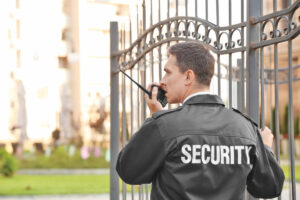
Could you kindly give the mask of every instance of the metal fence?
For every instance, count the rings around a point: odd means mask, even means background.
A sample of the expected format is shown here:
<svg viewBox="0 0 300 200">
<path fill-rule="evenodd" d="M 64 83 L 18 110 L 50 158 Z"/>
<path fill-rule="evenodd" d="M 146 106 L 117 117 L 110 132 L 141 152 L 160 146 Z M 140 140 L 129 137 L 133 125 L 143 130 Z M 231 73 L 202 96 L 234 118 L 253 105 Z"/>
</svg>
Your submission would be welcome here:
<svg viewBox="0 0 300 200">
<path fill-rule="evenodd" d="M 299 12 L 300 0 L 295 1 L 287 0 L 279 1 L 282 8 L 279 12 L 276 0 L 216 0 L 212 1 L 204 0 L 168 0 L 164 1 L 158 0 L 142 0 L 130 11 L 132 15 L 127 23 L 122 23 L 119 30 L 118 22 L 110 22 L 111 86 L 111 154 L 110 199 L 115 200 L 119 199 L 119 178 L 115 169 L 117 157 L 121 144 L 122 148 L 131 136 L 141 125 L 148 115 L 143 93 L 129 80 L 119 73 L 121 68 L 134 79 L 145 87 L 151 82 L 157 82 L 161 79 L 163 66 L 168 57 L 167 48 L 174 43 L 182 41 L 196 41 L 209 45 L 216 59 L 216 70 L 211 86 L 211 92 L 217 94 L 223 98 L 228 108 L 234 107 L 246 113 L 264 127 L 268 116 L 272 116 L 272 104 L 275 108 L 273 126 L 270 118 L 269 126 L 274 127 L 273 132 L 276 138 L 275 147 L 276 157 L 280 163 L 279 126 L 279 84 L 288 85 L 288 129 L 290 178 L 289 183 L 290 199 L 296 200 L 295 173 L 293 87 L 293 83 L 300 79 L 292 74 L 299 66 L 293 66 L 293 56 L 292 45 L 293 41 L 298 35 L 300 31 L 299 23 L 300 19 Z M 122 183 L 122 199 L 149 199 L 150 186 L 146 185 L 138 186 L 127 186 L 131 192 L 127 192 L 125 183 Z M 287 68 L 279 68 L 278 59 L 278 45 L 287 43 Z M 270 14 L 263 13 L 265 5 L 272 8 Z M 270 62 L 266 62 L 265 48 L 268 48 Z M 286 72 L 287 76 L 284 80 L 279 80 L 279 74 Z M 271 103 L 265 99 L 274 97 Z M 253 199 L 246 195 L 245 199 Z M 275 91 L 268 97 L 270 91 Z"/>
</svg>

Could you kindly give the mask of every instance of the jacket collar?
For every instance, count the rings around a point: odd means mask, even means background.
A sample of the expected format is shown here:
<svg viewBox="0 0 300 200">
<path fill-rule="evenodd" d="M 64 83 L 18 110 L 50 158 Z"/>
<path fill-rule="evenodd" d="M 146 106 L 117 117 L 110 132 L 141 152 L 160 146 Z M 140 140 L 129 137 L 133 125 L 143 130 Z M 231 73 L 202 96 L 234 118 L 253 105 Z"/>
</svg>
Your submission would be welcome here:
<svg viewBox="0 0 300 200">
<path fill-rule="evenodd" d="M 192 97 L 186 101 L 183 105 L 198 104 L 218 104 L 224 106 L 225 106 L 222 100 L 219 96 L 215 95 L 205 94 L 207 95 L 199 95 Z"/>
</svg>

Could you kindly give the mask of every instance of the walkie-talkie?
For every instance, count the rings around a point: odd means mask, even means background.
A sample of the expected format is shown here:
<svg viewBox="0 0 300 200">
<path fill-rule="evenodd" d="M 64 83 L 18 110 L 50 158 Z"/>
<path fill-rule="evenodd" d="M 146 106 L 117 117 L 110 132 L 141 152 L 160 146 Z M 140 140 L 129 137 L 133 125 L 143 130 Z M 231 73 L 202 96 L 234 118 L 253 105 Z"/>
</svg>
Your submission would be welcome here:
<svg viewBox="0 0 300 200">
<path fill-rule="evenodd" d="M 120 69 L 121 72 L 133 82 L 141 89 L 147 94 L 148 94 L 150 99 L 152 98 L 152 91 L 154 87 L 157 87 L 158 89 L 157 100 L 161 103 L 162 107 L 165 107 L 168 102 L 167 103 L 167 99 L 165 95 L 165 91 L 158 86 L 153 84 L 151 86 L 151 91 L 149 91 L 142 86 L 138 83 L 135 81 L 128 75 L 122 70 Z"/>
</svg>

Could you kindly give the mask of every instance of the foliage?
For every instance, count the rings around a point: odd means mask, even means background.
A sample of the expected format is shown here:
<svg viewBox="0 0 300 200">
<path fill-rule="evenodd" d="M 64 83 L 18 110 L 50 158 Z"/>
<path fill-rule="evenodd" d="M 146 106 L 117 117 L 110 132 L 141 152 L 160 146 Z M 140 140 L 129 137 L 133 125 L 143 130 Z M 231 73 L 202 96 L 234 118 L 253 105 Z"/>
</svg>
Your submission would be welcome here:
<svg viewBox="0 0 300 200">
<path fill-rule="evenodd" d="M 272 109 L 272 127 L 271 127 L 274 134 L 276 133 L 276 116 L 275 118 L 276 111 L 274 106 Z"/>
<path fill-rule="evenodd" d="M 299 136 L 300 134 L 299 125 L 300 127 L 300 116 L 297 116 L 294 123 L 294 132 L 295 136 Z"/>
<path fill-rule="evenodd" d="M 290 180 L 290 167 L 286 165 L 284 165 L 283 167 L 282 165 L 283 172 L 284 170 L 285 178 L 286 181 Z M 295 168 L 295 178 L 297 182 L 300 181 L 300 165 L 296 165 Z"/>
<path fill-rule="evenodd" d="M 0 151 L 0 173 L 1 173 L 6 177 L 12 177 L 17 169 L 17 166 L 16 161 L 12 155 L 7 152 L 6 152 L 4 148 L 1 148 Z"/>
<path fill-rule="evenodd" d="M 288 117 L 289 119 L 288 114 L 288 106 L 287 103 L 284 109 L 284 112 L 283 119 L 281 127 L 281 134 L 287 134 L 288 132 Z"/>
<path fill-rule="evenodd" d="M 103 152 L 101 156 L 96 158 L 92 155 L 87 159 L 86 160 L 82 159 L 80 153 L 80 149 L 76 150 L 73 156 L 70 156 L 68 152 L 68 147 L 66 146 L 61 146 L 57 148 L 56 148 L 49 157 L 46 156 L 42 154 L 31 154 L 28 152 L 24 154 L 23 158 L 18 159 L 19 164 L 19 168 L 107 168 L 109 167 L 109 163 L 105 160 L 105 151 L 103 148 L 102 151 Z"/>
</svg>

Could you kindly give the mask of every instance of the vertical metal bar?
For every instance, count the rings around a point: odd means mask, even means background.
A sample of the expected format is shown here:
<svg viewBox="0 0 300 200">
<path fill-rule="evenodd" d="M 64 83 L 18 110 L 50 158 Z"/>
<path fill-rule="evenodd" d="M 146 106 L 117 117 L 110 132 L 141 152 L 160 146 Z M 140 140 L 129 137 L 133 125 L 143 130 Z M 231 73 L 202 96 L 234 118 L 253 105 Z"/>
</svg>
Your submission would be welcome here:
<svg viewBox="0 0 300 200">
<path fill-rule="evenodd" d="M 263 46 L 260 50 L 260 65 L 261 69 L 260 73 L 261 77 L 260 76 L 261 84 L 261 113 L 260 117 L 261 127 L 263 130 L 265 126 L 265 115 L 264 95 L 264 48 Z M 261 6 L 260 14 L 262 17 L 263 13 L 263 0 L 261 0 L 260 8 Z M 262 29 L 260 24 L 260 30 L 261 30 L 260 34 L 262 34 Z M 261 42 L 261 38 L 260 36 L 260 40 Z"/>
<path fill-rule="evenodd" d="M 177 18 L 178 15 L 178 0 L 176 0 L 176 13 L 175 14 Z"/>
<path fill-rule="evenodd" d="M 293 106 L 293 78 L 292 59 L 292 42 L 290 39 L 288 42 L 288 57 L 289 73 L 288 77 L 289 81 L 289 133 L 289 150 L 290 158 L 291 172 L 292 192 L 292 199 L 297 199 L 296 196 L 295 174 L 295 161 L 294 142 L 294 133 Z"/>
<path fill-rule="evenodd" d="M 126 144 L 126 112 L 126 96 L 125 77 L 126 76 L 122 75 L 122 146 L 123 148 Z M 125 200 L 126 200 L 126 183 L 122 181 L 122 199 Z"/>
<path fill-rule="evenodd" d="M 229 53 L 229 108 L 232 108 L 232 53 Z M 232 7 L 231 0 L 229 0 L 229 6 L 228 4 L 229 10 L 229 25 L 233 24 L 232 23 L 232 17 L 231 13 L 232 11 Z M 228 43 L 230 49 L 232 37 L 231 30 L 229 30 L 229 35 L 230 35 Z"/>
<path fill-rule="evenodd" d="M 138 9 L 138 5 L 136 6 L 137 12 L 137 17 L 136 15 L 137 23 L 137 39 L 139 36 L 139 18 Z"/>
<path fill-rule="evenodd" d="M 265 125 L 265 112 L 264 95 L 264 91 L 265 93 L 264 89 L 265 85 L 264 84 L 264 50 L 263 46 L 260 50 L 260 73 L 261 77 L 260 75 L 261 91 L 261 119 L 260 117 L 261 121 L 261 128 L 264 129 Z"/>
<path fill-rule="evenodd" d="M 146 4 L 145 0 L 143 0 L 143 26 L 142 35 L 145 32 L 146 28 Z M 143 80 L 143 86 L 146 87 L 146 68 L 147 70 L 146 63 L 146 54 L 143 60 L 143 67 L 142 67 L 144 71 L 142 78 Z M 143 122 L 146 118 L 146 103 L 143 98 L 143 95 L 141 95 L 141 99 L 143 103 L 142 106 L 143 104 L 142 113 L 142 120 Z M 146 196 L 148 196 L 148 190 L 145 184 L 146 190 Z M 146 39 L 145 37 L 144 44 L 145 46 L 146 44 Z M 143 197 L 142 199 L 144 199 Z M 142 187 L 143 189 L 143 186 Z M 144 198 L 144 195 L 143 196 Z"/>
<path fill-rule="evenodd" d="M 244 112 L 245 106 L 244 107 L 245 103 L 245 75 L 244 71 L 245 55 L 243 50 L 241 53 L 241 81 L 242 79 L 241 92 L 242 110 L 240 111 Z M 244 22 L 244 0 L 241 0 L 241 22 Z M 242 27 L 241 30 L 241 46 L 244 46 L 244 27 Z"/>
<path fill-rule="evenodd" d="M 206 12 L 205 17 L 206 21 L 208 21 L 208 0 L 205 0 L 205 14 Z M 205 42 L 208 38 L 208 28 L 209 27 L 205 26 L 205 40 L 202 42 Z"/>
<path fill-rule="evenodd" d="M 233 1 L 229 0 L 229 25 L 233 24 L 232 23 L 232 2 Z"/>
<path fill-rule="evenodd" d="M 122 134 L 123 134 L 122 138 L 123 148 L 127 142 L 127 137 L 126 128 L 127 124 L 126 113 L 126 82 L 124 74 L 123 73 L 122 80 L 123 78 L 122 89 Z M 126 49 L 126 30 L 125 25 L 124 23 L 123 30 L 123 49 Z M 123 182 L 123 188 L 122 186 L 123 192 L 123 199 L 126 200 L 127 187 L 125 182 Z M 126 58 L 127 57 L 123 58 L 126 59 Z"/>
<path fill-rule="evenodd" d="M 132 136 L 133 132 L 133 88 L 132 81 L 130 81 L 130 137 Z M 135 186 L 131 185 L 131 194 L 132 200 L 134 199 L 134 187 Z M 132 68 L 130 71 L 130 77 L 133 77 L 132 69 L 133 70 Z"/>
<path fill-rule="evenodd" d="M 132 136 L 133 132 L 133 92 L 132 81 L 130 81 L 130 137 Z M 129 17 L 129 43 L 131 47 L 132 44 L 132 28 L 131 17 Z M 134 199 L 134 187 L 135 186 L 131 185 L 131 194 L 132 200 Z M 130 69 L 130 77 L 133 77 L 132 71 L 133 69 L 134 68 Z M 130 52 L 130 59 L 132 56 L 132 52 Z"/>
<path fill-rule="evenodd" d="M 161 63 L 162 55 L 161 50 L 161 46 L 160 44 L 158 48 L 159 64 L 159 81 L 161 80 L 162 76 L 162 61 Z M 158 6 L 159 12 L 159 21 L 161 20 L 160 13 L 160 8 L 161 0 L 159 0 L 159 8 Z M 163 34 L 162 33 L 162 29 L 160 29 L 160 31 L 159 35 Z M 168 1 L 168 7 L 169 5 L 169 0 Z M 168 14 L 169 12 L 169 7 L 168 9 Z M 169 18 L 168 16 L 167 18 Z"/>
<path fill-rule="evenodd" d="M 198 1 L 196 0 L 195 1 L 195 17 L 198 17 L 198 3 L 197 5 Z"/>
<path fill-rule="evenodd" d="M 274 46 L 274 57 L 275 77 L 274 76 L 275 82 L 275 87 L 274 85 L 275 93 L 275 123 L 276 129 L 275 127 L 276 133 L 275 132 L 276 137 L 276 153 L 278 162 L 280 163 L 280 153 L 279 136 L 279 109 L 278 111 L 279 106 L 279 102 L 278 85 L 278 46 L 276 43 Z"/>
<path fill-rule="evenodd" d="M 140 121 L 141 123 L 140 114 L 140 95 L 141 91 L 139 89 L 137 92 L 137 98 L 136 96 L 137 100 L 137 126 L 140 127 Z M 137 4 L 137 26 L 138 38 L 140 34 L 139 17 L 139 8 Z M 137 82 L 140 83 L 140 62 L 138 62 L 137 77 Z M 141 187 L 138 188 L 139 199 L 142 199 L 140 198 L 141 194 Z M 140 46 L 140 42 L 137 48 L 137 53 L 138 53 L 141 47 Z"/>
<path fill-rule="evenodd" d="M 170 16 L 170 0 L 168 0 L 167 3 L 167 17 L 169 20 Z"/>
<path fill-rule="evenodd" d="M 185 16 L 188 16 L 188 0 L 185 0 Z"/>
<path fill-rule="evenodd" d="M 150 54 L 151 70 L 151 77 L 150 82 L 153 82 L 154 64 L 153 49 L 152 49 Z M 153 22 L 153 18 L 152 20 L 153 16 L 152 15 L 153 11 L 153 7 L 152 6 L 153 2 L 152 0 L 150 1 L 151 5 L 151 12 L 150 10 L 151 14 L 151 20 L 150 24 L 152 27 Z M 152 31 L 150 40 L 154 39 L 153 36 L 153 31 Z"/>
<path fill-rule="evenodd" d="M 240 94 L 244 94 L 242 92 L 243 79 L 241 77 L 242 65 L 242 61 L 241 59 L 237 59 L 237 65 L 239 69 L 238 72 L 238 77 L 239 79 L 237 83 L 237 109 L 241 111 L 242 113 L 243 111 L 242 95 Z"/>
<path fill-rule="evenodd" d="M 205 11 L 206 15 L 205 13 L 205 19 L 208 20 L 208 0 L 205 0 Z"/>
<path fill-rule="evenodd" d="M 216 0 L 216 22 L 219 27 L 219 0 Z"/>
<path fill-rule="evenodd" d="M 245 112 L 245 77 L 244 62 L 245 59 L 244 52 L 241 52 L 241 69 L 240 67 L 241 71 L 241 106 L 242 104 L 241 111 L 244 112 Z"/>
<path fill-rule="evenodd" d="M 118 58 L 112 55 L 113 53 L 118 51 L 118 22 L 110 22 L 110 57 L 111 61 L 110 72 L 111 92 L 110 115 L 110 122 L 111 126 L 110 137 L 110 151 L 111 155 L 110 170 L 110 200 L 119 200 L 119 177 L 117 173 L 115 168 L 119 149 L 119 115 L 119 74 L 114 72 L 118 70 Z"/>
<path fill-rule="evenodd" d="M 188 16 L 188 0 L 185 0 L 185 16 Z M 188 37 L 188 20 L 187 19 L 185 25 L 185 29 L 186 35 L 185 33 L 187 39 Z"/>
<path fill-rule="evenodd" d="M 232 55 L 230 52 L 229 57 L 229 70 L 228 68 L 229 72 L 229 108 L 232 108 Z"/>
<path fill-rule="evenodd" d="M 150 0 L 150 23 L 151 27 L 153 23 L 153 2 L 154 1 Z"/>
<path fill-rule="evenodd" d="M 158 0 L 158 20 L 160 23 L 161 19 L 161 2 L 162 1 Z"/>
<path fill-rule="evenodd" d="M 143 0 L 142 8 L 143 10 L 143 27 L 142 31 L 144 32 L 146 29 L 146 5 L 145 0 Z"/>
<path fill-rule="evenodd" d="M 137 95 L 137 115 L 138 123 L 138 127 L 140 127 L 141 123 L 141 116 L 140 112 L 141 108 L 140 102 L 141 90 L 138 90 Z M 137 77 L 138 75 L 137 79 L 137 82 L 140 83 L 140 61 L 138 64 Z M 139 199 L 141 199 L 141 197 L 142 191 L 141 186 L 139 186 Z"/>
<path fill-rule="evenodd" d="M 218 96 L 222 97 L 221 96 L 221 72 L 220 59 L 220 55 L 218 52 L 217 57 L 217 61 L 218 77 Z M 219 26 L 219 0 L 216 0 L 216 14 L 217 26 Z M 220 42 L 219 37 L 219 32 L 217 32 L 217 44 L 218 46 Z"/>
<path fill-rule="evenodd" d="M 276 146 L 276 156 L 279 163 L 280 163 L 280 153 L 279 134 L 279 113 L 279 109 L 278 111 L 279 106 L 279 102 L 278 85 L 278 43 L 274 44 L 274 56 L 275 78 L 275 87 L 274 85 L 275 93 L 275 124 L 276 134 L 275 132 L 276 138 L 276 142 L 275 140 Z M 273 0 L 273 12 L 277 11 L 277 0 Z M 276 33 L 276 30 L 274 30 L 274 33 Z M 274 20 L 275 22 L 275 19 Z"/>
<path fill-rule="evenodd" d="M 131 47 L 132 41 L 132 26 L 131 19 L 129 16 L 129 41 Z M 132 52 L 131 51 L 131 53 L 132 53 Z"/>
</svg>

